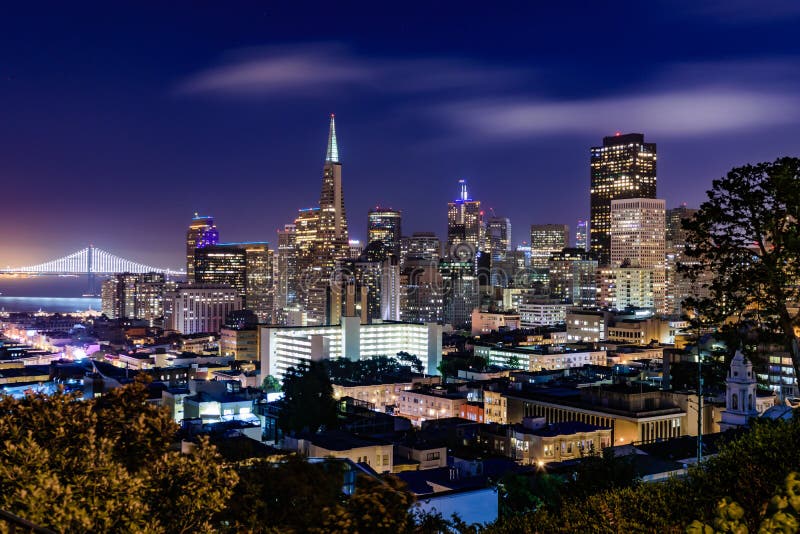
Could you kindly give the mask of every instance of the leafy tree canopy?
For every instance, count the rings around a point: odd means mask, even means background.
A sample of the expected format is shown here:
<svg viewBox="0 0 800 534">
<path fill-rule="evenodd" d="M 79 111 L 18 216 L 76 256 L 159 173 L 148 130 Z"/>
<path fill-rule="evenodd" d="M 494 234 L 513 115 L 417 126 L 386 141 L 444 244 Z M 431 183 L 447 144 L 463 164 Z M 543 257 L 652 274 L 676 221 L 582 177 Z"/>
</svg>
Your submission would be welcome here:
<svg viewBox="0 0 800 534">
<path fill-rule="evenodd" d="M 781 158 L 774 161 L 734 168 L 724 177 L 713 181 L 711 190 L 707 192 L 708 200 L 703 203 L 694 217 L 682 222 L 687 233 L 686 262 L 680 267 L 695 280 L 703 280 L 711 296 L 698 302 L 696 306 L 712 316 L 712 322 L 720 323 L 729 317 L 754 319 L 766 329 L 780 332 L 791 353 L 796 376 L 800 376 L 800 353 L 796 329 L 800 317 L 793 305 L 800 300 L 800 164 L 799 158 Z"/>
</svg>

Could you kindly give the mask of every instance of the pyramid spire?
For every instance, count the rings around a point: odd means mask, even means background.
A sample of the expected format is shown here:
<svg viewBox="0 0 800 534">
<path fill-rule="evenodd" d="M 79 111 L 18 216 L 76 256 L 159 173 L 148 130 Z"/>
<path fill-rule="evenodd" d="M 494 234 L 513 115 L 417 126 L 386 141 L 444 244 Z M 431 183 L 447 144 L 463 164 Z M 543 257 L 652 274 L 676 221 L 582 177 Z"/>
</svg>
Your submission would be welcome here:
<svg viewBox="0 0 800 534">
<path fill-rule="evenodd" d="M 332 112 L 330 115 L 330 122 L 329 133 L 325 163 L 339 163 L 339 155 L 335 127 L 335 116 Z"/>
</svg>

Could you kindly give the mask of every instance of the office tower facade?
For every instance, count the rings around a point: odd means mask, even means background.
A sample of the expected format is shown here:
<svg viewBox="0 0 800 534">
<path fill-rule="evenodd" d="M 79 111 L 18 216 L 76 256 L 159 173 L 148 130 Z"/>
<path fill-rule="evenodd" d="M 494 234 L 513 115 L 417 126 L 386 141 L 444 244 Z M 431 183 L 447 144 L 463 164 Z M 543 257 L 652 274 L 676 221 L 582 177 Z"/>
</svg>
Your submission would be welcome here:
<svg viewBox="0 0 800 534">
<path fill-rule="evenodd" d="M 530 267 L 536 269 L 546 269 L 551 254 L 558 252 L 569 246 L 569 226 L 560 224 L 535 224 L 531 225 L 530 236 L 531 260 Z"/>
<path fill-rule="evenodd" d="M 361 255 L 363 253 L 364 249 L 363 245 L 360 240 L 349 240 L 349 249 L 348 258 L 354 260 L 358 259 Z"/>
<path fill-rule="evenodd" d="M 666 236 L 665 217 L 665 201 L 660 199 L 640 198 L 612 200 L 611 209 L 610 243 L 611 247 L 610 262 L 615 271 L 615 284 L 617 295 L 615 306 L 620 309 L 629 306 L 646 307 L 660 313 L 665 311 L 665 240 Z M 652 293 L 652 298 L 646 297 L 640 302 L 647 303 L 652 302 L 652 305 L 637 304 L 635 300 L 620 298 L 626 293 L 622 284 L 623 279 L 634 288 L 641 288 L 630 294 L 641 295 Z M 637 270 L 649 270 L 652 274 L 641 273 Z M 648 292 L 647 283 L 652 284 Z"/>
<path fill-rule="evenodd" d="M 584 219 L 578 219 L 576 227 L 575 244 L 575 248 L 584 250 L 588 250 L 589 240 L 589 234 L 588 221 Z"/>
<path fill-rule="evenodd" d="M 219 239 L 219 234 L 214 222 L 214 218 L 209 216 L 200 216 L 196 212 L 187 231 L 186 242 L 186 259 L 187 281 L 194 282 L 194 257 L 196 249 L 208 246 L 216 245 Z"/>
<path fill-rule="evenodd" d="M 340 162 L 334 115 L 332 113 L 330 118 L 328 142 L 325 161 L 323 168 L 323 180 L 319 204 L 319 217 L 317 231 L 317 247 L 319 256 L 320 266 L 332 268 L 335 260 L 347 256 L 349 243 L 348 236 L 348 229 L 342 183 L 342 166 Z"/>
<path fill-rule="evenodd" d="M 441 243 L 438 237 L 432 232 L 415 232 L 409 237 L 402 237 L 401 242 L 400 264 L 401 270 L 408 261 L 417 259 L 431 261 L 437 265 L 441 255 Z"/>
<path fill-rule="evenodd" d="M 684 312 L 683 302 L 690 297 L 705 297 L 709 295 L 708 289 L 703 287 L 704 283 L 710 282 L 710 272 L 702 272 L 694 283 L 685 273 L 677 271 L 680 264 L 691 265 L 700 265 L 696 260 L 688 258 L 684 255 L 687 233 L 682 226 L 683 221 L 691 219 L 697 211 L 683 204 L 679 207 L 667 210 L 666 217 L 666 313 L 680 317 Z"/>
<path fill-rule="evenodd" d="M 443 322 L 458 328 L 468 325 L 471 320 L 472 310 L 480 305 L 479 281 L 475 269 L 475 261 L 462 261 L 452 258 L 440 260 L 439 269 L 443 285 Z"/>
<path fill-rule="evenodd" d="M 245 298 L 246 308 L 255 314 L 259 322 L 269 324 L 273 323 L 274 287 L 273 271 L 274 267 L 274 253 L 267 242 L 250 242 L 241 244 L 246 251 L 246 289 Z"/>
<path fill-rule="evenodd" d="M 199 333 L 217 333 L 224 324 L 227 314 L 242 308 L 241 298 L 235 289 L 226 286 L 194 283 L 196 284 L 178 284 L 174 290 L 165 293 L 164 304 L 164 313 L 165 329 L 177 331 L 185 335 Z"/>
<path fill-rule="evenodd" d="M 414 323 L 441 323 L 444 318 L 444 304 L 443 283 L 438 264 L 439 260 L 434 261 L 423 259 L 410 258 L 406 261 L 400 273 L 401 281 L 401 289 L 400 316 L 402 321 Z"/>
<path fill-rule="evenodd" d="M 363 255 L 356 260 L 341 260 L 337 263 L 336 280 L 331 284 L 328 296 L 328 311 L 327 324 L 338 324 L 342 317 L 360 317 L 362 324 L 370 324 L 376 320 L 391 320 L 396 321 L 400 319 L 400 273 L 396 258 L 390 255 L 380 260 L 373 261 Z"/>
<path fill-rule="evenodd" d="M 550 297 L 559 301 L 577 306 L 592 306 L 596 305 L 597 291 L 596 275 L 598 264 L 585 249 L 577 248 L 566 248 L 559 252 L 555 253 L 551 256 L 548 264 L 549 270 L 549 283 Z"/>
<path fill-rule="evenodd" d="M 165 276 L 161 273 L 120 273 L 104 281 L 101 288 L 101 300 L 102 312 L 109 318 L 145 319 L 152 326 L 159 324 L 163 316 L 163 301 L 166 284 Z"/>
<path fill-rule="evenodd" d="M 462 261 L 474 261 L 478 251 L 483 250 L 484 240 L 484 231 L 483 214 L 480 201 L 476 201 L 469 197 L 466 180 L 459 180 L 459 198 L 448 203 L 448 233 L 447 246 L 444 256 Z"/>
<path fill-rule="evenodd" d="M 642 198 L 656 198 L 656 143 L 645 143 L 644 134 L 632 133 L 628 134 L 604 137 L 602 146 L 591 148 L 590 167 L 591 178 L 590 197 L 590 249 L 596 256 L 600 265 L 611 265 L 611 201 L 619 199 Z"/>
<path fill-rule="evenodd" d="M 246 308 L 247 270 L 247 254 L 245 248 L 235 243 L 220 243 L 195 250 L 194 282 L 202 284 L 217 285 L 223 285 L 234 289 L 242 302 L 242 307 Z"/>
<path fill-rule="evenodd" d="M 310 324 L 324 324 L 328 315 L 327 303 L 331 280 L 336 262 L 349 256 L 350 251 L 342 181 L 342 167 L 339 156 L 339 150 L 334 117 L 332 113 L 330 118 L 328 142 L 323 170 L 323 180 L 316 223 L 316 230 L 311 241 L 310 267 L 304 267 L 301 277 L 303 296 L 303 308 L 307 315 L 307 319 Z M 296 220 L 298 249 L 301 245 L 301 229 Z"/>
<path fill-rule="evenodd" d="M 254 312 L 259 321 L 267 323 L 272 322 L 273 306 L 273 253 L 267 242 L 238 242 L 234 243 L 222 243 L 195 250 L 195 282 L 204 284 L 229 286 L 234 289 L 241 300 L 242 308 Z"/>
<path fill-rule="evenodd" d="M 399 257 L 400 251 L 402 232 L 401 224 L 402 220 L 402 216 L 401 211 L 388 208 L 375 207 L 368 212 L 368 243 L 375 241 L 381 241 L 390 251 L 395 257 Z"/>
<path fill-rule="evenodd" d="M 285 324 L 287 310 L 297 306 L 297 296 L 295 282 L 298 276 L 297 267 L 296 232 L 296 225 L 287 223 L 282 230 L 278 230 L 278 237 L 273 270 L 274 292 L 273 322 L 277 324 Z"/>
<path fill-rule="evenodd" d="M 510 219 L 506 217 L 495 217 L 488 218 L 486 230 L 486 239 L 487 245 L 492 261 L 504 260 L 510 250 L 511 240 L 511 226 Z"/>
</svg>

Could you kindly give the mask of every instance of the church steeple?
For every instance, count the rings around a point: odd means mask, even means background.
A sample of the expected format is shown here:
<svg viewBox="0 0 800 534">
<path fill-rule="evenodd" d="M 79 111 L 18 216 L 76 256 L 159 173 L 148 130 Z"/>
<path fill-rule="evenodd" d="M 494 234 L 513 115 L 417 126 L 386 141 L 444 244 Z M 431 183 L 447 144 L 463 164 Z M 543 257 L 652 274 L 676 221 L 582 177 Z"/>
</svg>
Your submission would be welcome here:
<svg viewBox="0 0 800 534">
<path fill-rule="evenodd" d="M 339 158 L 338 146 L 337 142 L 335 126 L 335 115 L 331 112 L 330 117 L 329 133 L 325 163 L 340 163 Z"/>
</svg>

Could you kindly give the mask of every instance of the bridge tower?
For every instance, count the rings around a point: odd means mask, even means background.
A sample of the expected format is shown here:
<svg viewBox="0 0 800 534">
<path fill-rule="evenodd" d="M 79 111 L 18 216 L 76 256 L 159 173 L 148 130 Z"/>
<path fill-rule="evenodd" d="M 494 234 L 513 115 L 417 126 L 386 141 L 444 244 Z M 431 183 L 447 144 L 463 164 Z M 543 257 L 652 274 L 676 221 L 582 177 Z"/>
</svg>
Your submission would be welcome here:
<svg viewBox="0 0 800 534">
<path fill-rule="evenodd" d="M 87 281 L 88 287 L 86 296 L 97 296 L 98 294 L 96 286 L 96 280 L 94 271 L 93 266 L 93 257 L 94 245 L 90 243 L 87 250 Z"/>
</svg>

